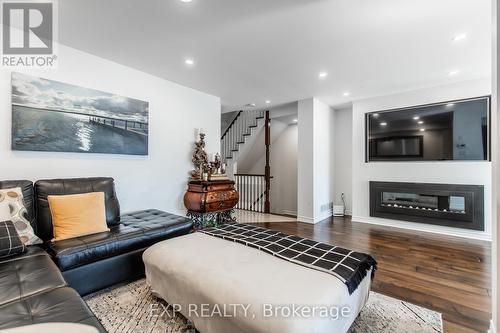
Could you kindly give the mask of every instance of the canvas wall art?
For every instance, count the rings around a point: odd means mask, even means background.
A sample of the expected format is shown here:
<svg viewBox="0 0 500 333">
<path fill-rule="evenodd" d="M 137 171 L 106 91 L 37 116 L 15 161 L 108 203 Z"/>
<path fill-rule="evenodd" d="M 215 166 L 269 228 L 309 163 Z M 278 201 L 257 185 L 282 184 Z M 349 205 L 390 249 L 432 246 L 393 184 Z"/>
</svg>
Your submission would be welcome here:
<svg viewBox="0 0 500 333">
<path fill-rule="evenodd" d="M 18 73 L 12 73 L 12 150 L 28 151 L 73 152 L 139 155 L 148 155 L 148 144 L 149 126 L 148 122 L 149 108 L 148 102 L 51 80 L 44 79 Z"/>
</svg>

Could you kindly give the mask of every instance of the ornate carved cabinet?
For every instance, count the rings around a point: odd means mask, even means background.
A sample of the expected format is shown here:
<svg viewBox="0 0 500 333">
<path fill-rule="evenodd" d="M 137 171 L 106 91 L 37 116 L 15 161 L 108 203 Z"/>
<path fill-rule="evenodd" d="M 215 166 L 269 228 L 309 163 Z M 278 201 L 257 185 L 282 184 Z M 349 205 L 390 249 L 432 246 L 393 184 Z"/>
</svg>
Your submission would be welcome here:
<svg viewBox="0 0 500 333">
<path fill-rule="evenodd" d="M 222 223 L 230 221 L 233 221 L 232 214 L 234 206 L 238 203 L 239 195 L 234 186 L 234 181 L 228 180 L 216 180 L 212 181 L 190 181 L 188 184 L 188 189 L 184 196 L 184 203 L 188 211 L 188 216 L 193 220 L 195 229 L 200 229 L 208 222 Z"/>
</svg>

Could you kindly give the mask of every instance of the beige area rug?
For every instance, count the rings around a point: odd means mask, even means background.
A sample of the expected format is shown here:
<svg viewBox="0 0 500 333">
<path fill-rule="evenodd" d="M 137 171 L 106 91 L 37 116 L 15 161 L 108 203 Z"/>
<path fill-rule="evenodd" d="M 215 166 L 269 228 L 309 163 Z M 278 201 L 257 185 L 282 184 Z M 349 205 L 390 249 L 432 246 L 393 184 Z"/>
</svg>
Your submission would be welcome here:
<svg viewBox="0 0 500 333">
<path fill-rule="evenodd" d="M 143 279 L 132 283 L 108 289 L 89 295 L 84 298 L 87 303 L 106 329 L 111 333 L 196 333 L 195 329 L 188 320 L 178 313 L 175 315 L 167 303 L 153 295 L 150 288 Z M 371 292 L 369 300 L 365 307 L 352 326 L 349 333 L 431 333 L 442 332 L 441 314 L 415 305 L 373 292 Z"/>
</svg>

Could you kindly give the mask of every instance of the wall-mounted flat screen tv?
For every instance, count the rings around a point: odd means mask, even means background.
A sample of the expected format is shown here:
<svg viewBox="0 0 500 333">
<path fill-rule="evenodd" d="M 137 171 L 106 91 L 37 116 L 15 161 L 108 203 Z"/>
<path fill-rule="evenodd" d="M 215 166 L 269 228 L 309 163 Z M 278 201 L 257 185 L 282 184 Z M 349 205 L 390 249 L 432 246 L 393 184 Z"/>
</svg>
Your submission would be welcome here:
<svg viewBox="0 0 500 333">
<path fill-rule="evenodd" d="M 436 161 L 459 160 L 489 160 L 489 133 L 490 97 L 480 97 L 471 99 L 445 102 L 435 104 L 418 106 L 401 109 L 367 113 L 366 118 L 367 137 L 366 148 L 367 161 Z"/>
</svg>

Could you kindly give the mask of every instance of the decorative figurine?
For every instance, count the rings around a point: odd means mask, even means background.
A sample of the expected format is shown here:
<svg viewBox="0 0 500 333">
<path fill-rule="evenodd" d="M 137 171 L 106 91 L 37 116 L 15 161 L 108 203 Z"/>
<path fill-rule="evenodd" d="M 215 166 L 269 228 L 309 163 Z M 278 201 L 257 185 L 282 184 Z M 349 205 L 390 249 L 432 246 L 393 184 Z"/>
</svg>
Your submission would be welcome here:
<svg viewBox="0 0 500 333">
<path fill-rule="evenodd" d="M 211 170 L 210 170 L 212 175 L 216 174 L 220 174 L 221 163 L 221 159 L 219 153 L 216 153 L 214 157 L 214 161 L 210 162 Z"/>
<path fill-rule="evenodd" d="M 199 132 L 199 141 L 195 142 L 195 147 L 192 159 L 195 168 L 190 173 L 192 180 L 203 180 L 203 173 L 206 172 L 206 173 L 210 172 L 210 165 L 208 160 L 208 156 L 204 149 L 205 147 L 205 143 L 204 139 L 206 134 Z"/>
<path fill-rule="evenodd" d="M 226 169 L 226 165 L 222 162 L 220 153 L 211 154 L 213 161 L 209 161 L 209 156 L 205 150 L 205 135 L 201 128 L 198 132 L 199 140 L 195 144 L 192 160 L 194 166 L 194 170 L 190 171 L 190 181 L 199 181 L 228 180 L 228 179 L 225 173 Z"/>
</svg>

